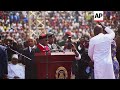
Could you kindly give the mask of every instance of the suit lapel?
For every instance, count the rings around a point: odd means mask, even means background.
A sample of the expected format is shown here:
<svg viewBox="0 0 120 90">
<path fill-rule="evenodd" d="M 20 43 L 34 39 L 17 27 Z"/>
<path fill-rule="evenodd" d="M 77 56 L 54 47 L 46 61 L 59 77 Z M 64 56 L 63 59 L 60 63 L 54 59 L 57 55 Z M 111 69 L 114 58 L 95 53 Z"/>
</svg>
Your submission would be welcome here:
<svg viewBox="0 0 120 90">
<path fill-rule="evenodd" d="M 31 59 L 31 53 L 29 49 L 29 46 L 27 49 L 28 58 L 29 56 Z"/>
<path fill-rule="evenodd" d="M 27 51 L 29 54 L 30 52 L 29 47 L 28 46 Z"/>
</svg>

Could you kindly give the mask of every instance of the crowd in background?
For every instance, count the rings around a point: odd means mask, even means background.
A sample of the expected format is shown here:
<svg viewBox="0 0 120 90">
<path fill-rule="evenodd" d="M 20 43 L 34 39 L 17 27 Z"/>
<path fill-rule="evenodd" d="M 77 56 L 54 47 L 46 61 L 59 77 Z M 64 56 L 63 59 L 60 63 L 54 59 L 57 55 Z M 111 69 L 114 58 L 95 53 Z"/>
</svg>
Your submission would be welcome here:
<svg viewBox="0 0 120 90">
<path fill-rule="evenodd" d="M 51 32 L 55 34 L 56 35 L 58 40 L 63 38 L 62 37 L 67 33 L 71 33 L 73 39 L 75 39 L 75 40 L 82 37 L 83 35 L 87 35 L 90 36 L 90 32 L 92 32 L 94 25 L 95 22 L 93 20 L 93 11 L 47 11 L 45 12 L 46 22 L 46 28 L 47 32 Z M 28 15 L 28 11 L 0 11 L 0 33 L 4 33 L 2 34 L 1 35 L 2 39 L 9 36 L 13 37 L 14 39 L 18 41 L 21 40 L 23 41 L 26 40 L 29 34 Z M 110 25 L 112 29 L 113 28 L 116 28 L 119 23 L 119 12 L 115 11 L 105 11 L 104 17 L 105 17 L 104 21 L 106 25 Z M 36 27 L 34 26 L 33 25 L 32 30 Z M 42 17 L 42 14 L 41 15 Z"/>
</svg>

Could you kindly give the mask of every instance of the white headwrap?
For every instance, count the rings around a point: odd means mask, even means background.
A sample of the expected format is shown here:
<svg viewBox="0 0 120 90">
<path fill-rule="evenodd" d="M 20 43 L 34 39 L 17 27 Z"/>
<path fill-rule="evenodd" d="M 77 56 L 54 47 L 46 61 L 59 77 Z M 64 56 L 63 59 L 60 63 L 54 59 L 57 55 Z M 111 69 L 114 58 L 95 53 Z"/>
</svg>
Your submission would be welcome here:
<svg viewBox="0 0 120 90">
<path fill-rule="evenodd" d="M 17 54 L 13 54 L 12 58 L 13 60 L 13 58 L 18 59 L 18 55 Z"/>
</svg>

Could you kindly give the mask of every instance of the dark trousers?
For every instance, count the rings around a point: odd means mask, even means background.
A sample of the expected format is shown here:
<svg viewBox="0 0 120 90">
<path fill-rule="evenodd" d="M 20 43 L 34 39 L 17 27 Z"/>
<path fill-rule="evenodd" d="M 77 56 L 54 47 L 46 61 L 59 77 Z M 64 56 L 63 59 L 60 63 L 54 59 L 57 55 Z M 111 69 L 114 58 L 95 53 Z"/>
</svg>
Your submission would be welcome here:
<svg viewBox="0 0 120 90">
<path fill-rule="evenodd" d="M 94 79 L 94 69 L 91 69 L 91 79 Z"/>
<path fill-rule="evenodd" d="M 87 64 L 83 62 L 80 60 L 74 60 L 73 62 L 72 69 L 72 73 L 75 74 L 75 79 L 88 79 L 89 78 L 89 74 L 86 73 L 86 70 Z"/>
</svg>

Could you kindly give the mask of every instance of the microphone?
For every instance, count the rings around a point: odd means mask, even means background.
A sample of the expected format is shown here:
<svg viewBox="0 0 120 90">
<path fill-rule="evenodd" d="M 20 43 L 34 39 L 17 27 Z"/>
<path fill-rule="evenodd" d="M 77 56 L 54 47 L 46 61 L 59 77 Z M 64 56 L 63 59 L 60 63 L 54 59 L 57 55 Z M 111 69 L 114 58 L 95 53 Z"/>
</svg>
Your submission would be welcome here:
<svg viewBox="0 0 120 90">
<path fill-rule="evenodd" d="M 58 48 L 59 52 L 64 52 L 64 50 L 62 50 L 62 48 L 60 46 L 56 44 L 59 49 Z"/>
<path fill-rule="evenodd" d="M 64 50 L 60 49 L 52 49 L 49 51 L 54 52 L 59 51 L 60 52 L 64 52 Z"/>
<path fill-rule="evenodd" d="M 62 52 L 62 50 L 58 49 L 49 50 L 52 52 L 56 52 L 57 51 Z"/>
</svg>

